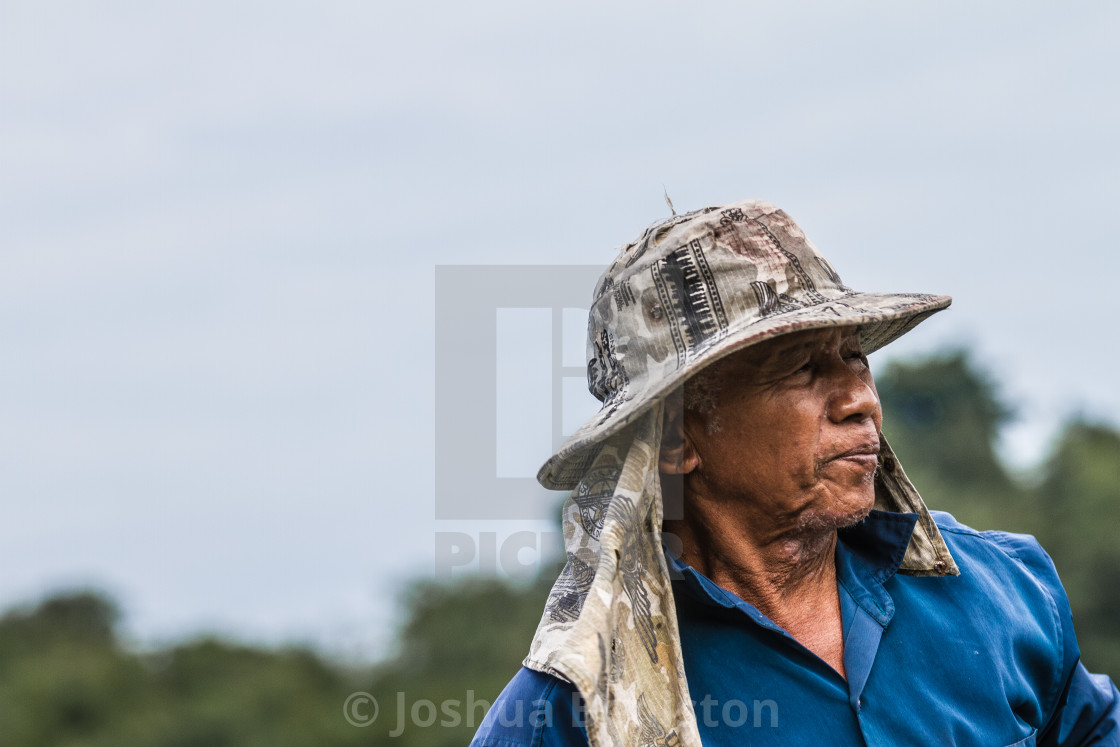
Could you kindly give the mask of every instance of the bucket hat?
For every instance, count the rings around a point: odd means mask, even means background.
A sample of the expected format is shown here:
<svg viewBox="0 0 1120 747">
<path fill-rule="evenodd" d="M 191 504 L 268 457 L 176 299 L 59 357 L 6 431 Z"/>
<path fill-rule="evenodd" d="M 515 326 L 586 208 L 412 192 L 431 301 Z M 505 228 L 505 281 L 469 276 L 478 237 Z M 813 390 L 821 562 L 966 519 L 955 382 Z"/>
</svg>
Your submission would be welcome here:
<svg viewBox="0 0 1120 747">
<path fill-rule="evenodd" d="M 649 227 L 637 240 L 626 245 L 597 282 L 589 315 L 587 354 L 589 391 L 603 403 L 600 411 L 573 433 L 539 471 L 537 480 L 548 489 L 570 490 L 576 487 L 607 439 L 634 422 L 653 405 L 706 366 L 744 347 L 793 331 L 857 324 L 865 354 L 881 348 L 952 302 L 949 296 L 918 293 L 858 293 L 845 285 L 834 268 L 785 212 L 762 200 L 748 200 L 677 215 Z"/>
</svg>

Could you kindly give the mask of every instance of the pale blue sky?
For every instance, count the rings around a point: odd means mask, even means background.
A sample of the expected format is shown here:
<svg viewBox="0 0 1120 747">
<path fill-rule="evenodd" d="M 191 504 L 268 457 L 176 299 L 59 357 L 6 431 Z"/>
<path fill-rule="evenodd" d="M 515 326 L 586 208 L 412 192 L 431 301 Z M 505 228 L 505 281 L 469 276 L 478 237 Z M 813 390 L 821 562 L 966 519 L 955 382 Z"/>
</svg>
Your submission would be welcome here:
<svg viewBox="0 0 1120 747">
<path fill-rule="evenodd" d="M 952 293 L 955 305 L 890 351 L 909 355 L 960 340 L 972 345 L 1023 414 L 1006 447 L 1022 463 L 1041 452 L 1055 424 L 1075 408 L 1120 423 L 1112 315 L 1120 220 L 1119 7 L 1113 4 L 825 2 L 563 3 L 211 2 L 141 4 L 9 1 L 0 5 L 0 538 L 0 606 L 28 600 L 61 586 L 90 582 L 117 594 L 138 637 L 156 641 L 206 628 L 266 641 L 303 639 L 370 656 L 384 643 L 393 591 L 407 578 L 431 573 L 434 531 L 486 529 L 433 521 L 433 289 L 436 264 L 604 264 L 647 224 L 665 215 L 663 183 L 680 210 L 760 196 L 787 208 L 853 288 Z"/>
</svg>

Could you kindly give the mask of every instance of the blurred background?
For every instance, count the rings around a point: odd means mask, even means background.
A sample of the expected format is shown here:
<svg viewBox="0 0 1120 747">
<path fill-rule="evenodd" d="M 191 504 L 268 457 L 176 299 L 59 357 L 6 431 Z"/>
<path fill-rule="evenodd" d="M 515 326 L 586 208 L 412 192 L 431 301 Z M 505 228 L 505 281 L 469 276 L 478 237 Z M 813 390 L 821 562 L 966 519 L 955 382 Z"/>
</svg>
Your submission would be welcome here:
<svg viewBox="0 0 1120 747">
<path fill-rule="evenodd" d="M 531 519 L 445 518 L 435 510 L 436 425 L 460 414 L 453 404 L 435 408 L 437 265 L 604 265 L 648 224 L 668 215 L 663 189 L 681 211 L 758 196 L 786 209 L 855 289 L 951 293 L 955 305 L 873 358 L 892 442 L 927 502 L 976 526 L 1037 533 L 1063 573 L 1088 668 L 1120 675 L 1120 360 L 1113 323 L 1120 228 L 1120 53 L 1116 4 L 814 2 L 568 3 L 553 7 L 489 0 L 474 4 L 223 0 L 155 4 L 0 1 L 0 688 L 0 745 L 347 745 L 388 743 L 397 702 L 492 699 L 518 667 L 555 570 L 544 539 L 562 495 L 528 489 Z M 497 401 L 521 402 L 540 350 L 532 319 L 500 314 L 480 338 L 500 341 L 497 365 Z M 503 417 L 499 473 L 528 478 L 547 455 L 517 412 Z M 465 744 L 481 711 L 444 726 L 421 706 L 395 744 Z M 486 546 L 528 529 L 542 538 L 515 569 L 486 565 Z M 383 715 L 372 727 L 354 726 L 342 706 L 355 690 L 376 696 Z M 470 563 L 440 568 L 440 536 L 474 541 Z M 594 403 L 565 389 L 563 422 L 576 422 Z"/>
</svg>

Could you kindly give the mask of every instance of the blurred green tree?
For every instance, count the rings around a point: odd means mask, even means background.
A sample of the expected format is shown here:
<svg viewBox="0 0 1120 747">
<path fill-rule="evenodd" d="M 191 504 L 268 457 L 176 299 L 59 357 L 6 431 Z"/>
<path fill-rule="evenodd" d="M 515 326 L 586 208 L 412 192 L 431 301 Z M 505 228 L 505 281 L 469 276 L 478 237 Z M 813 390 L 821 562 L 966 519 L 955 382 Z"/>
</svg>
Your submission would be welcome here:
<svg viewBox="0 0 1120 747">
<path fill-rule="evenodd" d="M 883 432 L 918 490 L 931 508 L 947 511 L 974 528 L 1028 531 L 1032 528 L 1022 515 L 1026 499 L 1021 487 L 1012 480 L 995 450 L 1000 431 L 1013 415 L 1010 409 L 1000 401 L 994 382 L 977 368 L 966 351 L 953 350 L 915 361 L 892 361 L 875 378 L 883 409 Z"/>
<path fill-rule="evenodd" d="M 400 636 L 399 654 L 376 671 L 370 692 L 376 696 L 384 714 L 391 703 L 393 728 L 403 721 L 405 729 L 394 743 L 411 747 L 459 747 L 469 743 L 488 708 L 519 668 L 539 620 L 554 576 L 550 571 L 534 583 L 520 587 L 497 579 L 474 578 L 448 585 L 426 582 L 414 586 L 406 596 L 407 619 Z M 426 705 L 416 706 L 421 700 L 448 707 L 431 726 L 423 726 L 428 717 Z"/>
<path fill-rule="evenodd" d="M 114 628 L 118 616 L 116 606 L 98 594 L 86 591 L 52 597 L 34 608 L 12 611 L 0 619 L 0 743 L 6 747 L 245 747 L 310 747 L 318 745 L 370 745 L 370 735 L 346 723 L 341 704 L 356 688 L 357 678 L 341 668 L 330 667 L 311 652 L 303 649 L 261 650 L 205 638 L 146 655 L 123 649 Z"/>
<path fill-rule="evenodd" d="M 1120 528 L 1120 433 L 1106 425 L 1088 422 L 1079 417 L 1067 424 L 1044 467 L 1042 483 L 1031 493 L 1031 514 L 1034 518 L 1034 533 L 1055 560 L 1070 598 L 1083 658 L 1091 668 L 1095 666 L 1111 673 L 1120 672 L 1120 544 L 1116 541 Z"/>
</svg>

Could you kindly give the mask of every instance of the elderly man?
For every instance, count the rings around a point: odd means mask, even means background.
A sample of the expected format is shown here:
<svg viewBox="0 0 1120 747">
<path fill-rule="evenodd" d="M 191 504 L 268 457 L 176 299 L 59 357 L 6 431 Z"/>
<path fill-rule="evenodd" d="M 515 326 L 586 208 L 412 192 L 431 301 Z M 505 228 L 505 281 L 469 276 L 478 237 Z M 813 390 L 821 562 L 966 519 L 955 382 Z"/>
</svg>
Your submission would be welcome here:
<svg viewBox="0 0 1120 747">
<path fill-rule="evenodd" d="M 589 385 L 604 407 L 545 464 L 538 477 L 546 487 L 572 490 L 563 514 L 567 563 L 550 596 L 525 665 L 495 703 L 475 738 L 474 745 L 934 745 L 1120 744 L 1120 696 L 1107 677 L 1090 675 L 1080 663 L 1067 598 L 1046 553 L 1030 537 L 972 530 L 945 514 L 930 514 L 881 435 L 882 415 L 866 356 L 951 303 L 944 295 L 858 293 L 848 288 L 787 215 L 766 202 L 748 201 L 672 217 L 625 247 L 597 285 L 589 326 Z"/>
</svg>

